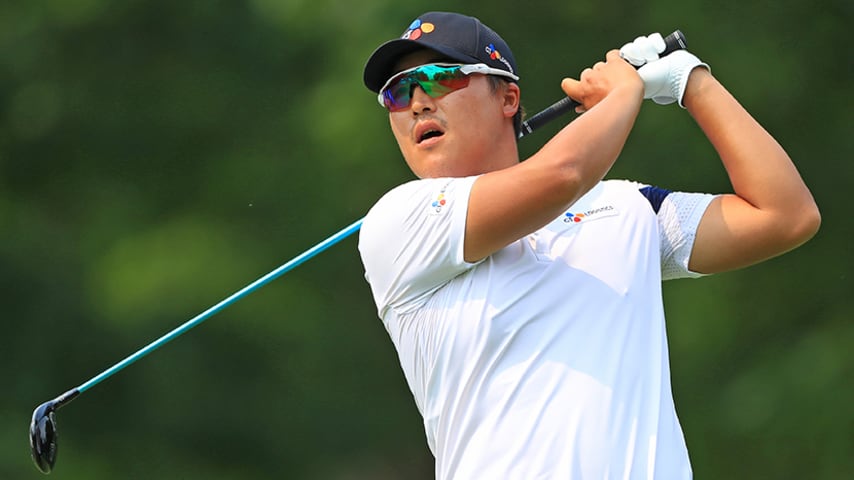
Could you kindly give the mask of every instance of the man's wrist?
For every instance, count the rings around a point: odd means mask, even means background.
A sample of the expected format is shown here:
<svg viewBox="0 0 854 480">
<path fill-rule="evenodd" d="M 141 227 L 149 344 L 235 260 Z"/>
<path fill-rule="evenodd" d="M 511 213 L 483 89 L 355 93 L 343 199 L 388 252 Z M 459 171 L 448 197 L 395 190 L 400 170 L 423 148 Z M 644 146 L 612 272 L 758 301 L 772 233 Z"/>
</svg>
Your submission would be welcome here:
<svg viewBox="0 0 854 480">
<path fill-rule="evenodd" d="M 686 108 L 690 110 L 708 91 L 711 86 L 716 82 L 709 69 L 702 65 L 698 65 L 691 70 L 683 97 L 683 103 Z"/>
<path fill-rule="evenodd" d="M 625 83 L 619 86 L 610 92 L 609 95 L 619 96 L 621 99 L 629 101 L 630 100 L 634 101 L 635 99 L 638 103 L 642 103 L 644 96 L 644 85 L 642 79 L 637 82 L 629 83 Z"/>
</svg>

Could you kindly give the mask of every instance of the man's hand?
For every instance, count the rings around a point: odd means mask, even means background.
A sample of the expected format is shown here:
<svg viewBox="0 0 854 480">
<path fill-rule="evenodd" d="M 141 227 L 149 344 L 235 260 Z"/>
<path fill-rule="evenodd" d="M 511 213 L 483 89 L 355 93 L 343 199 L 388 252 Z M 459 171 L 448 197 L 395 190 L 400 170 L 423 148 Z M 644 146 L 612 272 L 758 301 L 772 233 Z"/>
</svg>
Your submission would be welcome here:
<svg viewBox="0 0 854 480">
<path fill-rule="evenodd" d="M 671 104 L 678 101 L 680 107 L 685 108 L 683 98 L 691 71 L 697 67 L 704 67 L 710 70 L 708 65 L 700 61 L 697 57 L 685 50 L 677 50 L 663 58 L 646 63 L 638 71 L 644 83 L 644 99 L 651 99 L 656 103 L 663 105 Z"/>
<path fill-rule="evenodd" d="M 709 69 L 708 65 L 702 62 L 695 56 L 684 50 L 677 50 L 660 59 L 659 54 L 665 51 L 666 45 L 660 33 L 654 33 L 647 36 L 641 36 L 620 48 L 620 56 L 636 67 L 640 67 L 639 73 L 644 82 L 644 99 L 651 99 L 656 103 L 664 105 L 677 102 L 684 108 L 683 99 L 689 76 L 691 71 L 699 65 Z"/>
<path fill-rule="evenodd" d="M 636 90 L 639 96 L 643 88 L 643 83 L 638 73 L 631 65 L 621 58 L 618 50 L 611 50 L 606 55 L 606 61 L 597 63 L 591 68 L 583 70 L 578 81 L 569 77 L 562 80 L 561 87 L 566 95 L 582 104 L 576 108 L 576 112 L 581 113 L 591 109 L 608 95 L 617 90 Z"/>
</svg>

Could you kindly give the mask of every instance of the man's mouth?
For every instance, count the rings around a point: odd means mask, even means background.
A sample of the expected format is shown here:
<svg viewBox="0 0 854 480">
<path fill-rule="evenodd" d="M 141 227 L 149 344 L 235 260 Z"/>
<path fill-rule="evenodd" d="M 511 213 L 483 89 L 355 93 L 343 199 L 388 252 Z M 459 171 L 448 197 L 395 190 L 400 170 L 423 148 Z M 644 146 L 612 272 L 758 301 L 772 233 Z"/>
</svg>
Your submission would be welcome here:
<svg viewBox="0 0 854 480">
<path fill-rule="evenodd" d="M 431 138 L 439 137 L 443 135 L 443 132 L 436 130 L 431 129 L 422 133 L 418 139 L 418 143 L 420 143 Z"/>
<path fill-rule="evenodd" d="M 430 120 L 417 125 L 414 133 L 416 144 L 420 144 L 426 141 L 443 136 L 445 133 L 444 128 L 438 122 Z"/>
</svg>

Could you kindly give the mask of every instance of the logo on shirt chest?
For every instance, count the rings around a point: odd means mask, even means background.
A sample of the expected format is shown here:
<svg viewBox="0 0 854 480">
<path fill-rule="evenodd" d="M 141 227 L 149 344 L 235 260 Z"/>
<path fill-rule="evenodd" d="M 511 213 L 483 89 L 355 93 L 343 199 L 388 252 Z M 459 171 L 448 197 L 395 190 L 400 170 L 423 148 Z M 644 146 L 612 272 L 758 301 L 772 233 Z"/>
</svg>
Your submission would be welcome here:
<svg viewBox="0 0 854 480">
<path fill-rule="evenodd" d="M 600 207 L 593 208 L 583 211 L 568 211 L 563 215 L 562 220 L 565 223 L 571 225 L 585 223 L 602 218 L 619 215 L 619 211 L 612 205 L 607 205 Z"/>
</svg>

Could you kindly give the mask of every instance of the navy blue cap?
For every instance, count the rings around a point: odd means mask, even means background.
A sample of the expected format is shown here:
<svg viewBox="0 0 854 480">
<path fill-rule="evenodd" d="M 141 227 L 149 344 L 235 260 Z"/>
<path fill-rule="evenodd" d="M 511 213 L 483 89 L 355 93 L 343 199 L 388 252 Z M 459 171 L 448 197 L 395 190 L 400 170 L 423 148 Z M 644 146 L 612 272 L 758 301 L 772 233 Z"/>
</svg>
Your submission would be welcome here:
<svg viewBox="0 0 854 480">
<path fill-rule="evenodd" d="M 476 18 L 456 13 L 444 12 L 427 12 L 412 22 L 400 38 L 386 42 L 376 49 L 367 62 L 364 71 L 364 83 L 371 90 L 378 93 L 380 89 L 394 73 L 394 66 L 403 56 L 420 49 L 427 48 L 439 53 L 443 57 L 463 63 L 483 63 L 491 67 L 504 70 L 518 76 L 515 60 L 507 43 L 494 31 L 482 23 Z"/>
</svg>

